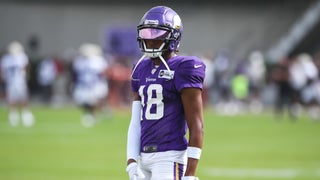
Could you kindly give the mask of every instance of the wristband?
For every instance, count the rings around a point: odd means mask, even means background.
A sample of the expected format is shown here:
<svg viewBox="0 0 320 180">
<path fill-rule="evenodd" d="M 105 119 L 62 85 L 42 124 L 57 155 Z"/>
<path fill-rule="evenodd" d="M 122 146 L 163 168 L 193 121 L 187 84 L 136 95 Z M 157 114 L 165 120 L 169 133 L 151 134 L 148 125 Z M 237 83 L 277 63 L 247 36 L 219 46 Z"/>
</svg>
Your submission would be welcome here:
<svg viewBox="0 0 320 180">
<path fill-rule="evenodd" d="M 183 176 L 181 180 L 198 180 L 200 179 L 194 176 Z"/>
<path fill-rule="evenodd" d="M 197 147 L 191 147 L 190 145 L 187 149 L 187 157 L 190 158 L 196 159 L 200 159 L 201 153 L 202 151 L 203 150 Z"/>
</svg>

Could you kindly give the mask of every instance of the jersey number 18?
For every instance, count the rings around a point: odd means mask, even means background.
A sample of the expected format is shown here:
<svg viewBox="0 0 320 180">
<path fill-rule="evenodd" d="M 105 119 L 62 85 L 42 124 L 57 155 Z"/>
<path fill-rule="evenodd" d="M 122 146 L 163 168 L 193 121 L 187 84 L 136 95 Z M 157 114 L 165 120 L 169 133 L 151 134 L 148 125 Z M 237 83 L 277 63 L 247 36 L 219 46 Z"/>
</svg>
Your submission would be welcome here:
<svg viewBox="0 0 320 180">
<path fill-rule="evenodd" d="M 152 84 L 147 87 L 147 97 L 145 97 L 143 91 L 145 87 L 146 86 L 140 86 L 139 90 L 139 94 L 141 98 L 141 102 L 143 107 L 146 106 L 145 117 L 148 120 L 158 120 L 162 118 L 164 114 L 164 104 L 162 100 L 163 100 L 163 89 L 162 85 L 158 84 Z M 151 113 L 151 108 L 154 107 L 155 107 L 155 111 L 152 111 Z M 147 101 L 144 100 L 147 99 Z"/>
</svg>

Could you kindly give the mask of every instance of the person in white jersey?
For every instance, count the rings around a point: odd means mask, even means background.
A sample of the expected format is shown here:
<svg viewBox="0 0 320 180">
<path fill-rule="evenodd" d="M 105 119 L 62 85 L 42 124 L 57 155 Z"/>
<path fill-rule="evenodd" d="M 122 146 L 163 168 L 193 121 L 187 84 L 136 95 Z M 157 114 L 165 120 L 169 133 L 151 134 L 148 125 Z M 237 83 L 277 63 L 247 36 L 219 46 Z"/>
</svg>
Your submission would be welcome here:
<svg viewBox="0 0 320 180">
<path fill-rule="evenodd" d="M 74 81 L 75 85 L 74 86 L 73 96 L 75 101 L 77 105 L 81 106 L 84 112 L 83 116 L 81 120 L 83 126 L 88 127 L 92 127 L 96 122 L 95 114 L 101 107 L 105 102 L 108 94 L 108 84 L 106 78 L 106 73 L 108 66 L 108 64 L 102 53 L 101 49 L 98 45 L 92 44 L 84 44 L 79 48 L 80 56 L 76 57 L 73 63 Z"/>
<path fill-rule="evenodd" d="M 1 64 L 1 78 L 4 82 L 6 87 L 6 97 L 9 107 L 9 113 L 8 117 L 10 125 L 15 127 L 19 125 L 20 121 L 20 117 L 24 126 L 29 127 L 35 123 L 35 119 L 32 113 L 28 107 L 29 102 L 29 98 L 27 82 L 27 76 L 28 70 L 29 60 L 26 54 L 25 54 L 23 46 L 18 42 L 14 41 L 9 44 L 7 49 L 7 53 L 2 57 Z"/>
</svg>

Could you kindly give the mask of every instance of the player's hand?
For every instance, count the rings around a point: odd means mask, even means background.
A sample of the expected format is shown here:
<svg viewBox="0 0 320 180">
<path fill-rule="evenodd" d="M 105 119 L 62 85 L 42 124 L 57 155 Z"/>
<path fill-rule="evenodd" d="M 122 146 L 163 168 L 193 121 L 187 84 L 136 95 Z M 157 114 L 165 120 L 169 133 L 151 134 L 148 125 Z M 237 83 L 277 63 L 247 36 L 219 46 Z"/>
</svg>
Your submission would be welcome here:
<svg viewBox="0 0 320 180">
<path fill-rule="evenodd" d="M 199 178 L 194 176 L 183 176 L 181 180 L 199 180 Z"/>
<path fill-rule="evenodd" d="M 136 162 L 133 162 L 131 163 L 127 166 L 126 171 L 128 173 L 130 180 L 138 180 L 138 178 L 144 178 L 145 176 L 140 168 Z"/>
</svg>

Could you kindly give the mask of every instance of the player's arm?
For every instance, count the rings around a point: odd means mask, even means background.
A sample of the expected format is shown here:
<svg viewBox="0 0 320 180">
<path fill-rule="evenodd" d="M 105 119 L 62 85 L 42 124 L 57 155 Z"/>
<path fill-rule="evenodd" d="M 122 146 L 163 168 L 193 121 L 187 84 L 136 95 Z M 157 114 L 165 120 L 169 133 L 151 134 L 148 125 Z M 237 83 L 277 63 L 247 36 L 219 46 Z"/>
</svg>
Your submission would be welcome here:
<svg viewBox="0 0 320 180">
<path fill-rule="evenodd" d="M 126 170 L 131 180 L 138 178 L 144 178 L 144 175 L 138 165 L 137 162 L 138 157 L 140 153 L 140 145 L 141 127 L 140 123 L 141 119 L 141 110 L 142 108 L 140 100 L 137 92 L 135 92 L 133 97 L 132 108 L 132 114 L 130 123 L 128 131 L 127 144 L 127 166 Z"/>
<path fill-rule="evenodd" d="M 189 130 L 189 141 L 187 153 L 188 153 L 188 157 L 187 168 L 184 176 L 195 176 L 196 172 L 197 165 L 200 158 L 203 141 L 204 130 L 203 127 L 203 110 L 202 97 L 202 93 L 201 89 L 195 88 L 186 88 L 181 91 L 182 104 L 183 103 L 186 119 Z"/>
<path fill-rule="evenodd" d="M 127 140 L 127 165 L 128 165 L 133 162 L 136 162 L 139 155 L 140 149 L 140 145 L 141 127 L 140 123 L 141 111 L 141 103 L 137 92 L 134 92 L 133 94 L 132 111 L 130 124 L 128 129 Z"/>
</svg>

